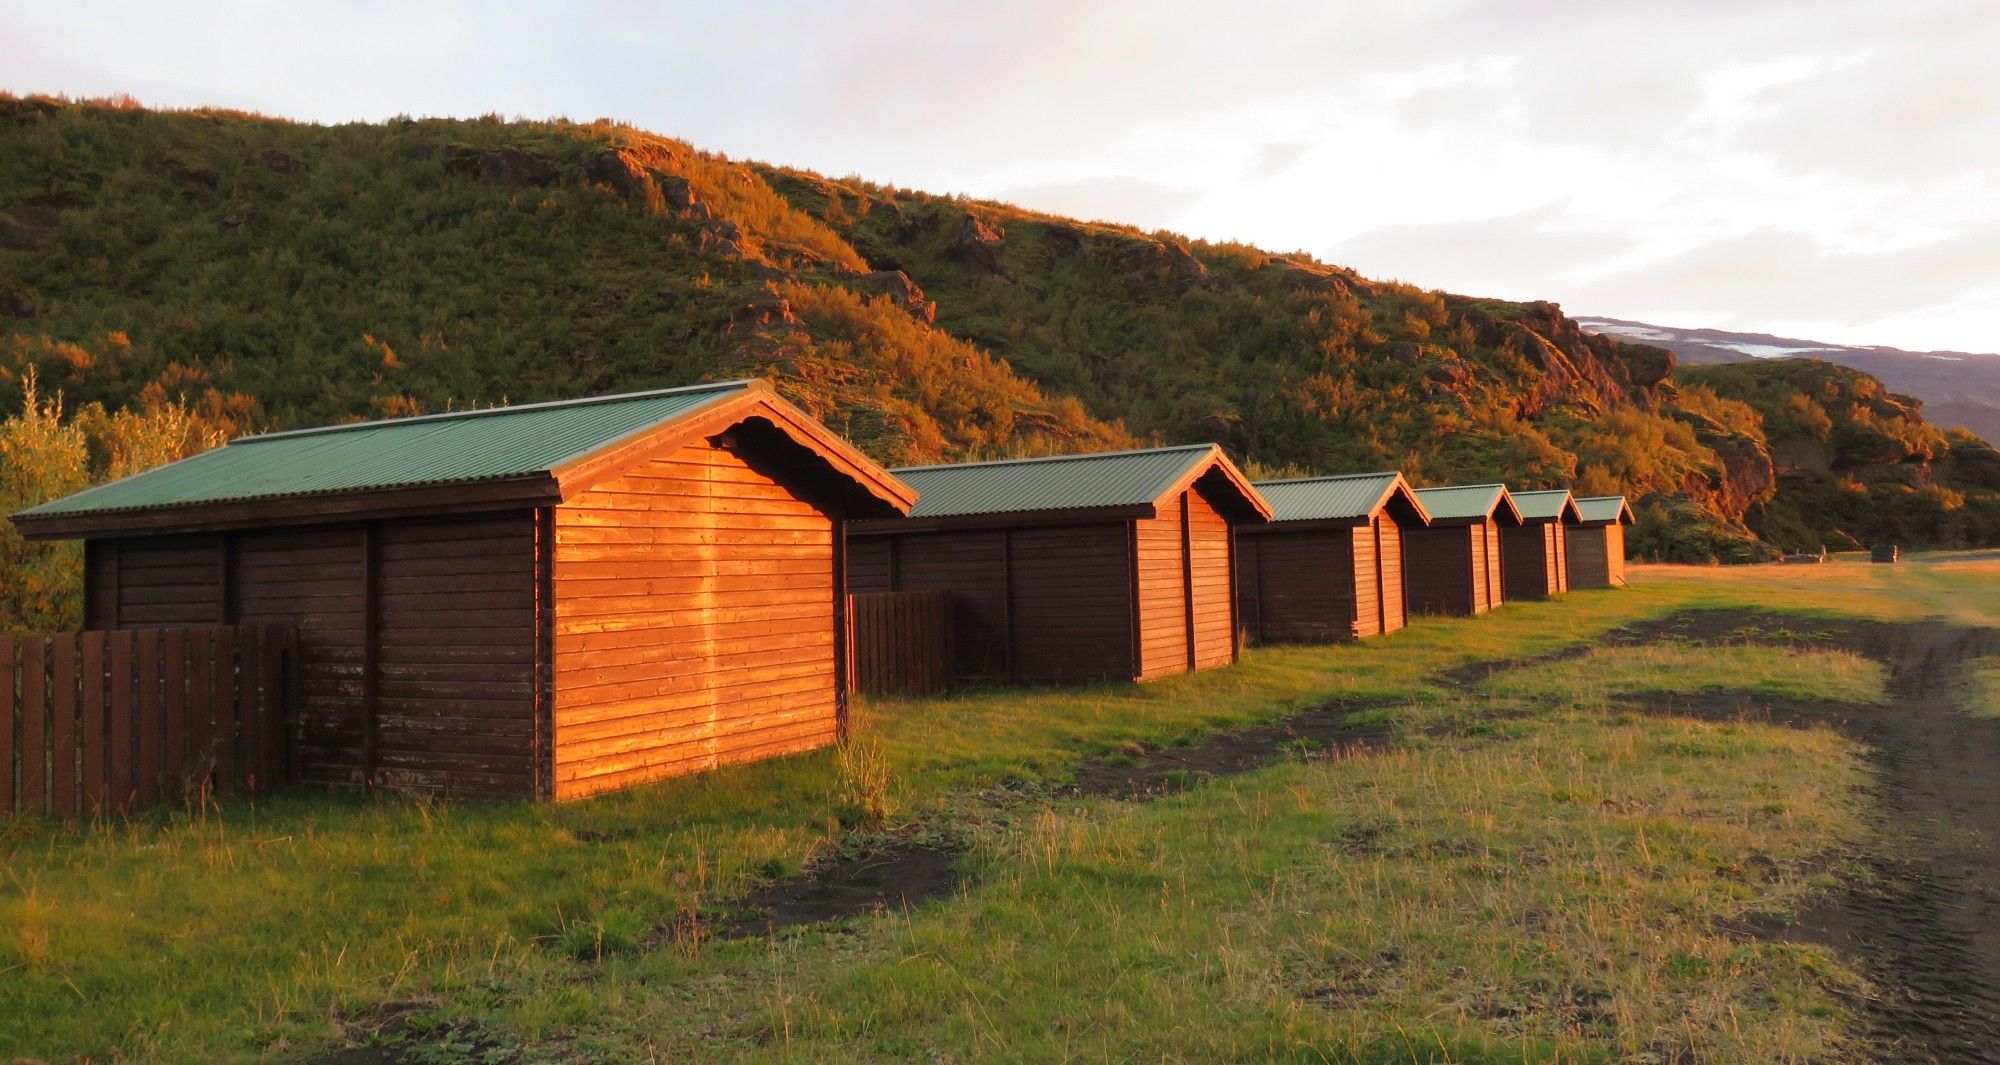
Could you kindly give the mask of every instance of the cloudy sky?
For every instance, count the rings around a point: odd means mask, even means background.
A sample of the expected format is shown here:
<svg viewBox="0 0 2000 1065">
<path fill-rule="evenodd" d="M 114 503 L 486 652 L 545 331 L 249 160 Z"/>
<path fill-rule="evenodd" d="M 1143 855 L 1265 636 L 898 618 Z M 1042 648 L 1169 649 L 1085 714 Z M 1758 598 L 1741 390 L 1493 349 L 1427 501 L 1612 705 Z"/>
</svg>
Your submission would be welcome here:
<svg viewBox="0 0 2000 1065">
<path fill-rule="evenodd" d="M 2000 6 L 1988 0 L 1564 0 L 1095 3 L 1091 0 L 652 3 L 600 0 L 544 6 L 507 0 L 182 3 L 0 1 L 0 85 L 17 92 L 129 93 L 154 106 L 226 105 L 310 120 L 380 119 L 398 114 L 616 117 L 726 153 L 921 188 L 1312 254 L 1374 275 L 1472 294 L 1558 300 L 1569 312 L 1913 348 L 2000 351 Z"/>
</svg>

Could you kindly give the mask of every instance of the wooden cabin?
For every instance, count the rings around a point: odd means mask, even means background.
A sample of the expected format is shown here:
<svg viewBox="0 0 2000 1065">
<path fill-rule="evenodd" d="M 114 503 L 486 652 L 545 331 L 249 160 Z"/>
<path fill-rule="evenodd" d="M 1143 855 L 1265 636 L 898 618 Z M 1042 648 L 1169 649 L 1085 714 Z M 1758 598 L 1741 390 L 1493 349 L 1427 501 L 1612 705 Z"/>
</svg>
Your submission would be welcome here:
<svg viewBox="0 0 2000 1065">
<path fill-rule="evenodd" d="M 1217 446 L 1207 445 L 912 468 L 894 471 L 920 495 L 908 518 L 857 522 L 849 527 L 849 583 L 854 592 L 940 589 L 953 593 L 959 677 L 994 682 L 1060 683 L 1144 679 L 1234 663 L 1240 651 L 1233 591 L 1233 529 L 1268 519 L 1268 505 Z"/>
<path fill-rule="evenodd" d="M 1272 508 L 1271 522 L 1240 527 L 1237 542 L 1237 610 L 1244 633 L 1259 642 L 1329 642 L 1374 636 L 1404 628 L 1408 615 L 1404 595 L 1403 530 L 1428 524 L 1428 516 L 1399 472 L 1387 472 L 1257 482 L 1255 486 Z"/>
<path fill-rule="evenodd" d="M 905 514 L 915 493 L 760 382 L 728 383 L 260 435 L 24 512 L 14 519 L 26 536 L 85 539 L 86 625 L 107 628 L 272 622 L 296 629 L 299 679 L 290 738 L 293 779 L 323 785 L 381 785 L 466 796 L 573 798 L 658 778 L 821 747 L 836 740 L 845 713 L 842 530 L 847 520 Z"/>
<path fill-rule="evenodd" d="M 1565 489 L 1509 493 L 1522 517 L 1522 524 L 1500 529 L 1503 596 L 1511 600 L 1539 599 L 1561 594 L 1569 589 L 1566 531 L 1581 519 L 1571 493 Z"/>
<path fill-rule="evenodd" d="M 1567 565 L 1570 587 L 1575 588 L 1624 586 L 1626 582 L 1624 528 L 1635 521 L 1624 496 L 1598 497 L 1577 497 L 1576 502 L 1580 516 L 1577 525 L 1566 527 Z"/>
<path fill-rule="evenodd" d="M 1424 527 L 1404 530 L 1405 592 L 1411 614 L 1478 615 L 1505 602 L 1502 572 L 1501 529 L 1521 525 L 1521 517 L 1504 485 L 1488 484 L 1418 489 L 1415 494 L 1431 521 Z"/>
</svg>

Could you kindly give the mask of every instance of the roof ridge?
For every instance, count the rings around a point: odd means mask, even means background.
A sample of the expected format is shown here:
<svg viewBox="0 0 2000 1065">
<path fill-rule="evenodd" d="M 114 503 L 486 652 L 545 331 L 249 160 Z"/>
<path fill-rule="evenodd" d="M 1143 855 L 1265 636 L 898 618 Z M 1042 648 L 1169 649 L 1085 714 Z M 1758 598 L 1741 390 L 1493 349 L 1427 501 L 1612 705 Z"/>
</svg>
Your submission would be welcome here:
<svg viewBox="0 0 2000 1065">
<path fill-rule="evenodd" d="M 1333 481 L 1400 476 L 1400 471 L 1389 470 L 1370 472 L 1273 479 L 1253 481 L 1253 486 L 1260 487 L 1289 484 L 1318 483 Z"/>
<path fill-rule="evenodd" d="M 1479 488 L 1506 488 L 1505 483 L 1495 482 L 1493 483 L 1464 484 L 1435 486 L 1414 489 L 1418 491 L 1447 490 L 1455 490 Z"/>
<path fill-rule="evenodd" d="M 1219 447 L 1212 443 L 1179 445 L 1151 448 L 1128 449 L 1117 451 L 985 460 L 957 463 L 939 463 L 920 466 L 894 467 L 890 472 L 900 475 L 908 473 L 944 469 L 1049 463 L 1073 460 L 1096 459 L 1182 451 L 1204 450 Z"/>
<path fill-rule="evenodd" d="M 1526 495 L 1551 494 L 1558 493 L 1570 493 L 1575 498 L 1570 489 L 1555 488 L 1557 489 L 1550 489 L 1518 490 L 1510 489 L 1510 494 L 1517 496 Z"/>
<path fill-rule="evenodd" d="M 1623 500 L 1627 497 L 1623 495 L 1602 495 L 1585 497 L 1579 496 L 1575 497 L 1579 502 L 1584 501 Z"/>
<path fill-rule="evenodd" d="M 570 408 L 654 398 L 677 394 L 750 388 L 762 383 L 761 379 L 748 378 L 722 382 L 715 382 L 563 400 L 559 400 L 346 423 L 242 436 L 228 442 L 229 446 L 377 428 L 384 426 L 462 420 L 540 410 Z"/>
</svg>

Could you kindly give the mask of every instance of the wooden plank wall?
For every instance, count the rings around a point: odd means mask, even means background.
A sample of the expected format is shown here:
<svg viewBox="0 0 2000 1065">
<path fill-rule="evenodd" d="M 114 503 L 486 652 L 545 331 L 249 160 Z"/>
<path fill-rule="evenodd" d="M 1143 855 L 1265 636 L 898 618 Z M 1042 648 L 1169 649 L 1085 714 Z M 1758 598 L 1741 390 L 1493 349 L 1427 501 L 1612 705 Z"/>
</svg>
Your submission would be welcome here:
<svg viewBox="0 0 2000 1065">
<path fill-rule="evenodd" d="M 227 551 L 220 536 L 189 536 L 185 537 L 153 537 L 123 541 L 117 553 L 117 591 L 115 613 L 107 627 L 124 628 L 223 624 L 225 620 L 223 569 Z"/>
<path fill-rule="evenodd" d="M 361 527 L 258 531 L 239 534 L 234 549 L 233 616 L 243 623 L 284 624 L 295 629 L 297 647 L 294 751 L 299 763 L 297 777 L 303 783 L 357 785 L 363 783 L 363 673 L 366 630 L 366 534 Z"/>
<path fill-rule="evenodd" d="M 850 595 L 848 616 L 851 629 L 849 682 L 851 690 L 871 695 L 933 695 L 947 690 L 954 681 L 953 663 L 954 642 L 952 593 L 936 590 L 912 592 L 877 591 Z"/>
<path fill-rule="evenodd" d="M 1126 525 L 1118 523 L 1013 529 L 1007 532 L 1011 600 L 1010 615 L 1014 680 L 1035 683 L 1073 683 L 1108 680 L 1130 680 L 1134 675 L 1130 598 L 1131 575 Z"/>
<path fill-rule="evenodd" d="M 1232 537 L 1229 522 L 1198 489 L 1190 489 L 1182 494 L 1187 523 L 1193 630 L 1194 655 L 1193 670 L 1232 665 L 1237 656 L 1232 556 Z"/>
<path fill-rule="evenodd" d="M 1354 529 L 1325 527 L 1294 530 L 1279 528 L 1238 536 L 1238 607 L 1244 618 L 1244 629 L 1256 640 L 1270 642 L 1329 642 L 1349 639 L 1362 630 L 1357 608 L 1361 567 L 1352 554 L 1356 549 Z M 1375 589 L 1372 571 L 1365 580 L 1371 604 Z M 1366 547 L 1372 556 L 1372 539 Z"/>
<path fill-rule="evenodd" d="M 1408 610 L 1415 614 L 1467 615 L 1475 612 L 1474 579 L 1474 526 L 1450 525 L 1404 529 L 1403 536 Z"/>
<path fill-rule="evenodd" d="M 1407 603 L 1404 588 L 1404 553 L 1403 530 L 1397 521 L 1386 515 L 1377 515 L 1374 519 L 1374 526 L 1381 546 L 1378 560 L 1380 569 L 1379 582 L 1384 599 L 1384 632 L 1393 632 L 1406 626 L 1408 619 Z"/>
<path fill-rule="evenodd" d="M 577 797 L 654 779 L 824 746 L 837 739 L 842 695 L 837 689 L 833 520 L 731 452 L 702 442 L 642 465 L 556 508 L 554 520 L 554 793 L 557 798 Z"/>
<path fill-rule="evenodd" d="M 1624 525 L 1614 523 L 1604 527 L 1604 541 L 1606 581 L 1607 585 L 1623 587 L 1626 583 L 1626 554 Z"/>
<path fill-rule="evenodd" d="M 74 818 L 135 811 L 148 806 L 268 793 L 289 780 L 286 714 L 292 646 L 289 631 L 280 626 L 253 626 L 129 630 L 0 637 L 0 816 L 22 813 Z"/>
<path fill-rule="evenodd" d="M 1230 524 L 1198 490 L 1190 489 L 1161 507 L 1158 517 L 1135 521 L 1140 660 L 1139 680 L 1197 669 L 1230 664 L 1236 660 L 1235 609 Z"/>
<path fill-rule="evenodd" d="M 537 793 L 535 529 L 532 510 L 426 521 L 386 523 L 375 529 L 374 758 L 377 784 L 469 797 L 530 797 Z"/>
<path fill-rule="evenodd" d="M 1618 527 L 1594 526 L 1582 526 L 1566 529 L 1568 552 L 1569 586 L 1575 588 L 1606 587 L 1610 585 L 1608 544 L 1610 529 Z M 1619 553 L 1622 557 L 1622 544 Z"/>
<path fill-rule="evenodd" d="M 1558 581 L 1554 571 L 1559 560 L 1553 542 L 1560 533 L 1554 523 L 1536 523 L 1501 529 L 1503 587 L 1506 599 L 1544 598 L 1556 592 Z"/>
<path fill-rule="evenodd" d="M 1010 626 L 1006 535 L 999 529 L 983 529 L 850 538 L 850 559 L 858 547 L 865 559 L 869 552 L 880 552 L 883 590 L 912 591 L 932 590 L 952 592 L 954 598 L 957 672 L 961 678 L 1005 683 L 1011 675 L 1008 636 Z M 863 573 L 870 590 L 877 590 L 874 575 Z"/>
<path fill-rule="evenodd" d="M 1489 520 L 1471 526 L 1473 546 L 1473 614 L 1485 613 L 1505 600 L 1502 583 L 1501 554 L 1498 523 Z"/>
</svg>

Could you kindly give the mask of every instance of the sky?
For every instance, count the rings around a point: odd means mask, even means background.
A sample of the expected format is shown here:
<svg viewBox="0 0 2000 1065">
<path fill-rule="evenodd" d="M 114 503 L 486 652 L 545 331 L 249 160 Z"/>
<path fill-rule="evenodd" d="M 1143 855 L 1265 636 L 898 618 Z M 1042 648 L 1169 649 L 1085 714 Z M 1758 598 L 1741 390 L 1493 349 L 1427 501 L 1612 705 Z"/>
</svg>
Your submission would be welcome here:
<svg viewBox="0 0 2000 1065">
<path fill-rule="evenodd" d="M 1571 313 L 1915 349 L 2000 351 L 2000 38 L 2000 4 L 1987 0 L 1449 0 L 1099 3 L 1092 0 L 642 3 L 637 1 L 153 2 L 0 0 L 0 89 L 85 96 L 127 93 L 154 107 L 228 106 L 323 123 L 432 115 L 615 118 L 725 154 L 1288 252 L 1300 250 L 1371 276 L 1495 298 L 1555 300 Z"/>
</svg>

